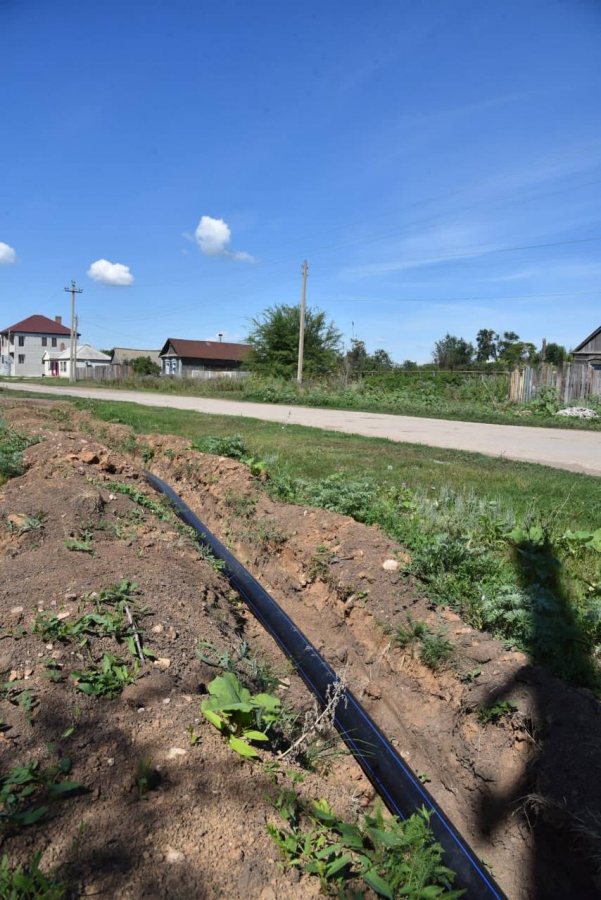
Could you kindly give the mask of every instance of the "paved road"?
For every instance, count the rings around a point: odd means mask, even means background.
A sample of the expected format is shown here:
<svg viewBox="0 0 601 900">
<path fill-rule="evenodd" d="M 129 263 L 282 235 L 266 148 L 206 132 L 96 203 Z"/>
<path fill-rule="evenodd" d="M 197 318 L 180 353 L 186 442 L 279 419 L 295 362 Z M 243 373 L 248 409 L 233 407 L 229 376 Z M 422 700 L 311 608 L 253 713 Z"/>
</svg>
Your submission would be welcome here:
<svg viewBox="0 0 601 900">
<path fill-rule="evenodd" d="M 90 388 L 51 387 L 3 382 L 0 388 L 29 391 L 46 395 L 69 395 L 95 399 L 133 402 L 148 406 L 175 408 L 211 414 L 238 416 L 299 425 L 431 446 L 476 452 L 491 456 L 536 463 L 593 475 L 601 476 L 601 432 L 486 424 L 362 412 L 252 403 L 147 392 Z"/>
</svg>

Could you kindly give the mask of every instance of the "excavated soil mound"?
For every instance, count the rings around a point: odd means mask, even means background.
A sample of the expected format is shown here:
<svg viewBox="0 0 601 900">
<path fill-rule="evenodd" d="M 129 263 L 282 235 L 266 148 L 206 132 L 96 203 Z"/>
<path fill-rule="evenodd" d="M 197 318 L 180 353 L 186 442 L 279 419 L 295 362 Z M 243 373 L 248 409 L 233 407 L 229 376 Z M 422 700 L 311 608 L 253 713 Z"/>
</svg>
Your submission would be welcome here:
<svg viewBox="0 0 601 900">
<path fill-rule="evenodd" d="M 435 609 L 402 568 L 406 553 L 376 528 L 368 528 L 347 517 L 273 501 L 246 466 L 197 452 L 184 439 L 154 435 L 136 443 L 128 428 L 95 422 L 67 404 L 19 402 L 4 405 L 3 416 L 14 429 L 41 434 L 45 440 L 26 451 L 28 474 L 7 484 L 0 499 L 0 519 L 15 518 L 0 543 L 2 621 L 12 623 L 12 630 L 0 644 L 6 671 L 25 673 L 40 703 L 33 712 L 34 727 L 23 725 L 23 709 L 10 705 L 1 746 L 3 765 L 40 752 L 48 740 L 56 740 L 77 714 L 76 731 L 64 742 L 73 758 L 73 777 L 90 785 L 91 792 L 52 810 L 52 829 L 40 829 L 48 863 L 68 863 L 85 885 L 97 882 L 108 895 L 130 897 L 310 897 L 315 885 L 304 877 L 299 884 L 278 871 L 263 823 L 271 813 L 261 797 L 268 790 L 265 777 L 251 764 L 237 762 L 211 729 L 197 724 L 203 740 L 190 747 L 185 736 L 188 725 L 198 723 L 199 691 L 204 688 L 193 649 L 200 639 L 232 650 L 241 632 L 284 677 L 287 694 L 300 709 L 311 702 L 299 681 L 286 672 L 279 650 L 251 618 L 232 606 L 227 582 L 202 561 L 189 541 L 129 498 L 111 491 L 112 482 L 135 484 L 136 490 L 156 498 L 144 483 L 141 470 L 148 468 L 173 486 L 212 531 L 231 548 L 340 673 L 480 856 L 485 859 L 509 897 L 519 900 L 600 897 L 601 719 L 597 699 L 588 691 L 574 689 L 529 664 L 521 654 L 472 629 L 449 610 Z M 91 591 L 125 578 L 137 582 L 149 616 L 143 620 L 150 648 L 170 665 L 165 669 L 149 664 L 149 674 L 125 692 L 123 700 L 94 700 L 42 678 L 40 659 L 57 651 L 26 631 L 37 610 L 69 609 Z M 307 796 L 326 796 L 341 815 L 350 811 L 351 797 L 364 806 L 374 797 L 352 761 L 335 765 L 327 780 L 309 777 L 301 789 Z M 391 639 L 397 626 L 423 621 L 454 645 L 450 662 L 433 672 L 422 661 L 415 645 L 399 649 Z M 150 758 L 160 767 L 160 784 L 142 803 L 131 792 L 140 758 Z M 96 554 L 68 551 L 63 541 L 91 533 Z M 43 530 L 20 532 L 19 518 L 43 513 Z M 482 723 L 482 707 L 514 704 L 496 721 Z M 78 657 L 60 656 L 67 669 L 82 667 Z M 125 524 L 114 532 L 102 523 L 117 520 Z M 142 690 L 143 697 L 127 702 L 128 691 Z M 80 821 L 86 822 L 82 838 L 73 839 Z M 14 626 L 24 624 L 25 634 L 16 639 Z M 143 685 L 154 685 L 149 700 Z"/>
</svg>

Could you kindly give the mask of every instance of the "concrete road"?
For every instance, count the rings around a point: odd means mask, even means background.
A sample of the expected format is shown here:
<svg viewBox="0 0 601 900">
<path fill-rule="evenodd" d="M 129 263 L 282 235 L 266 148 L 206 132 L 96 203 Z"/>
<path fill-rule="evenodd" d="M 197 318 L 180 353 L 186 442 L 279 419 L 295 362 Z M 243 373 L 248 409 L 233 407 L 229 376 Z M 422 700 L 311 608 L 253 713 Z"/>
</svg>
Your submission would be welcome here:
<svg viewBox="0 0 601 900">
<path fill-rule="evenodd" d="M 105 400 L 132 402 L 143 405 L 196 411 L 202 413 L 246 417 L 380 438 L 485 454 L 489 456 L 529 462 L 601 476 L 601 432 L 486 424 L 362 412 L 263 404 L 146 392 L 82 387 L 55 387 L 2 382 L 0 388 L 57 396 L 66 395 Z"/>
</svg>

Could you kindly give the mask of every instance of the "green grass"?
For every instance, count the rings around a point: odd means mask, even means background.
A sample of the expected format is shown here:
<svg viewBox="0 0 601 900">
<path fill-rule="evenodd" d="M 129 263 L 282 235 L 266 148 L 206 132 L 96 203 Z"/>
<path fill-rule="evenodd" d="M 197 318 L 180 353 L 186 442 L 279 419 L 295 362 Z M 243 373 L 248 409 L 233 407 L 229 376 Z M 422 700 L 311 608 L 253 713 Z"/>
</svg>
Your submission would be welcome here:
<svg viewBox="0 0 601 900">
<path fill-rule="evenodd" d="M 303 426 L 278 424 L 248 418 L 212 415 L 112 401 L 79 401 L 75 404 L 105 421 L 127 424 L 138 434 L 160 433 L 178 435 L 194 443 L 212 436 L 231 437 L 241 435 L 252 457 L 278 463 L 291 477 L 318 480 L 340 472 L 350 479 L 373 480 L 384 486 L 436 492 L 445 486 L 457 491 L 473 491 L 481 499 L 502 502 L 511 506 L 519 516 L 534 512 L 547 516 L 553 514 L 561 527 L 577 529 L 598 527 L 601 507 L 601 479 L 538 465 L 491 458 L 484 455 L 320 430 Z"/>
</svg>

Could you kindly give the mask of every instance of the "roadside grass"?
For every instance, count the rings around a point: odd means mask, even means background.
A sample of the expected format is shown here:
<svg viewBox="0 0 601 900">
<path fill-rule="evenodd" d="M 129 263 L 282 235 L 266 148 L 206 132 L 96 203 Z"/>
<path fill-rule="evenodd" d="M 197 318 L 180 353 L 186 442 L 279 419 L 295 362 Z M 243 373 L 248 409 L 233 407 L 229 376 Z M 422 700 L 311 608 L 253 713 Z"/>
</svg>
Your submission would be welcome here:
<svg viewBox="0 0 601 900">
<path fill-rule="evenodd" d="M 531 514 L 554 517 L 559 527 L 575 529 L 597 528 L 601 501 L 601 479 L 585 475 L 533 464 L 493 458 L 478 454 L 327 431 L 304 426 L 284 425 L 248 418 L 201 414 L 195 412 L 142 406 L 137 404 L 114 401 L 94 401 L 65 398 L 102 421 L 129 425 L 138 434 L 160 433 L 177 435 L 200 445 L 210 436 L 231 439 L 239 435 L 247 448 L 247 455 L 267 462 L 270 471 L 276 467 L 279 475 L 316 481 L 341 472 L 348 480 L 373 481 L 384 488 L 404 488 L 434 493 L 444 486 L 457 493 L 471 493 L 479 499 L 509 506 L 518 517 Z M 240 459 L 238 442 L 231 441 Z"/>
<path fill-rule="evenodd" d="M 581 419 L 555 415 L 561 406 L 553 389 L 548 388 L 525 406 L 508 402 L 509 375 L 490 375 L 474 372 L 466 374 L 429 370 L 415 373 L 393 373 L 387 376 L 373 376 L 347 384 L 341 376 L 324 381 L 308 382 L 301 385 L 283 379 L 251 377 L 243 379 L 217 378 L 204 381 L 191 378 L 170 378 L 150 376 L 140 376 L 110 381 L 93 382 L 93 388 L 129 391 L 133 390 L 172 395 L 201 397 L 271 404 L 287 404 L 329 409 L 362 411 L 459 421 L 582 430 L 601 430 L 601 398 L 597 397 L 564 405 L 571 406 L 585 405 L 596 409 L 597 419 Z M 48 386 L 48 378 L 27 379 L 28 383 Z M 90 384 L 81 382 L 74 387 L 87 388 Z"/>
</svg>

